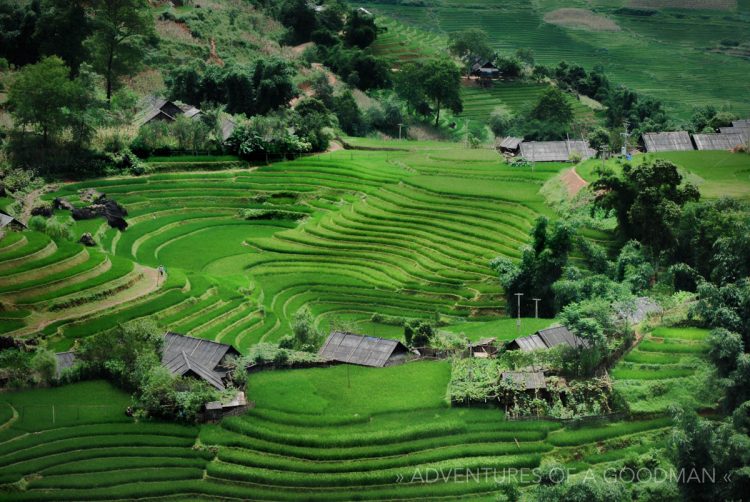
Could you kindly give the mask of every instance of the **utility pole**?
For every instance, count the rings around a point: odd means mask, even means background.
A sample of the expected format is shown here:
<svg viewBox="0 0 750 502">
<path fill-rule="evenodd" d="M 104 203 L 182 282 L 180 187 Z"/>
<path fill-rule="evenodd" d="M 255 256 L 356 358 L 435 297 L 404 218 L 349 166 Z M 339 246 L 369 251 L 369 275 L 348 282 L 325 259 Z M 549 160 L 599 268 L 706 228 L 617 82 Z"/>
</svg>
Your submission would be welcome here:
<svg viewBox="0 0 750 502">
<path fill-rule="evenodd" d="M 623 139 L 623 143 L 621 151 L 621 156 L 626 156 L 627 154 L 627 148 L 628 140 L 630 136 L 630 134 L 628 131 L 629 126 L 629 122 L 626 120 L 624 120 L 623 125 L 625 130 L 624 132 L 620 134 Z"/>
<path fill-rule="evenodd" d="M 538 302 L 542 299 L 538 298 L 534 298 L 532 299 L 535 303 L 535 318 L 539 319 L 538 318 Z"/>
<path fill-rule="evenodd" d="M 399 129 L 399 141 L 403 140 L 402 139 L 402 128 L 404 124 L 403 123 L 399 123 L 398 125 Z"/>
<path fill-rule="evenodd" d="M 604 145 L 603 144 L 601 153 L 602 161 L 602 170 L 606 169 L 605 168 L 605 162 L 607 157 L 610 150 L 610 149 L 609 145 Z"/>
<path fill-rule="evenodd" d="M 520 308 L 520 304 L 521 296 L 523 296 L 523 293 L 514 293 L 517 298 L 517 324 L 516 322 L 517 332 L 518 336 L 520 336 L 521 321 Z"/>
</svg>

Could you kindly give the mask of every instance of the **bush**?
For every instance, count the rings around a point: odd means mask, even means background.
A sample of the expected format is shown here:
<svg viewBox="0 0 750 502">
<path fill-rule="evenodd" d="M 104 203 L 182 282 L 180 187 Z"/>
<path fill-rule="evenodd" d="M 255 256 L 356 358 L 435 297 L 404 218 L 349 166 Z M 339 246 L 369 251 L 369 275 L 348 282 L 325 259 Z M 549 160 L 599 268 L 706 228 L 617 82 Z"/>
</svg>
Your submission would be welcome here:
<svg viewBox="0 0 750 502">
<path fill-rule="evenodd" d="M 33 230 L 44 233 L 56 241 L 63 240 L 75 241 L 76 238 L 70 221 L 64 223 L 54 218 L 49 219 L 39 216 L 33 216 L 28 223 L 28 227 Z"/>
</svg>

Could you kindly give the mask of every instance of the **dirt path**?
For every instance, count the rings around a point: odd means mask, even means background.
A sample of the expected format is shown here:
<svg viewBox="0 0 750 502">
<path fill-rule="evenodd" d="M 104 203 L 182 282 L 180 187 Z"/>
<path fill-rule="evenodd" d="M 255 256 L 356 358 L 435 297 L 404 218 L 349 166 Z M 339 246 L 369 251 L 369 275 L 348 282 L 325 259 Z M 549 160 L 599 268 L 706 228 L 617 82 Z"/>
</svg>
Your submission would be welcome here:
<svg viewBox="0 0 750 502">
<path fill-rule="evenodd" d="M 589 184 L 576 172 L 575 166 L 562 174 L 561 179 L 567 189 L 568 193 L 571 198 L 576 196 L 580 191 Z"/>
<path fill-rule="evenodd" d="M 329 142 L 329 146 L 325 153 L 327 153 L 339 151 L 344 149 L 343 145 L 339 142 L 334 140 Z"/>
<path fill-rule="evenodd" d="M 19 221 L 21 221 L 25 226 L 31 218 L 31 212 L 37 201 L 42 192 L 42 189 L 37 189 L 30 192 L 23 198 L 22 203 L 22 212 L 19 217 Z"/>
</svg>

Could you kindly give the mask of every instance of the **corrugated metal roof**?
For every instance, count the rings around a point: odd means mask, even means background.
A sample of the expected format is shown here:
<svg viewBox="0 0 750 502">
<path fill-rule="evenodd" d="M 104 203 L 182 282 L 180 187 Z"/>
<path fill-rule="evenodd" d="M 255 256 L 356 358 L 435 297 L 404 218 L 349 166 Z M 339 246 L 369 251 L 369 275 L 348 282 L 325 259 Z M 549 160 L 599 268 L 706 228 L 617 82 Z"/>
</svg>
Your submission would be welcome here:
<svg viewBox="0 0 750 502">
<path fill-rule="evenodd" d="M 698 150 L 730 150 L 738 146 L 743 145 L 746 141 L 745 137 L 741 134 L 694 134 L 693 136 Z"/>
<path fill-rule="evenodd" d="M 547 347 L 542 339 L 538 335 L 535 334 L 527 336 L 518 338 L 513 341 L 518 345 L 519 349 L 525 352 L 530 352 L 535 350 L 546 349 Z"/>
<path fill-rule="evenodd" d="M 734 127 L 738 127 L 745 128 L 750 127 L 750 119 L 743 119 L 741 120 L 737 120 L 732 122 L 732 123 Z"/>
<path fill-rule="evenodd" d="M 529 142 L 524 141 L 520 144 L 521 156 L 529 161 L 536 162 L 567 162 L 573 154 L 578 154 L 583 159 L 587 159 L 596 155 L 596 151 L 591 149 L 587 141 L 573 140 L 569 141 Z"/>
<path fill-rule="evenodd" d="M 546 389 L 546 383 L 544 373 L 540 371 L 534 372 L 517 372 L 502 372 L 502 380 L 514 384 L 519 384 L 523 385 L 525 390 Z"/>
<path fill-rule="evenodd" d="M 61 352 L 55 354 L 57 362 L 56 367 L 56 377 L 59 378 L 64 370 L 71 368 L 75 364 L 76 360 L 75 352 L 70 351 L 65 352 Z"/>
<path fill-rule="evenodd" d="M 339 332 L 332 332 L 319 352 L 320 356 L 328 360 L 374 367 L 384 367 L 395 352 L 407 352 L 406 347 L 397 340 L 379 338 Z"/>
<path fill-rule="evenodd" d="M 208 382 L 215 387 L 223 390 L 224 386 L 222 380 L 224 373 L 216 370 L 226 355 L 239 355 L 239 352 L 230 345 L 224 344 L 170 332 L 165 335 L 162 357 L 162 364 L 174 374 L 183 375 L 191 371 Z"/>
<path fill-rule="evenodd" d="M 742 135 L 747 139 L 750 135 L 750 126 L 746 127 L 720 127 L 720 134 L 738 134 Z"/>
<path fill-rule="evenodd" d="M 584 339 L 583 340 L 572 333 L 564 326 L 557 326 L 538 331 L 537 334 L 543 341 L 548 348 L 550 348 L 564 344 L 574 348 L 577 348 L 585 345 Z"/>
<path fill-rule="evenodd" d="M 503 148 L 512 150 L 516 150 L 523 141 L 523 138 L 513 137 L 504 137 L 498 145 L 499 148 Z"/>
<path fill-rule="evenodd" d="M 647 152 L 690 151 L 694 150 L 694 148 L 688 132 L 684 131 L 679 131 L 675 132 L 645 133 L 643 139 Z"/>
</svg>

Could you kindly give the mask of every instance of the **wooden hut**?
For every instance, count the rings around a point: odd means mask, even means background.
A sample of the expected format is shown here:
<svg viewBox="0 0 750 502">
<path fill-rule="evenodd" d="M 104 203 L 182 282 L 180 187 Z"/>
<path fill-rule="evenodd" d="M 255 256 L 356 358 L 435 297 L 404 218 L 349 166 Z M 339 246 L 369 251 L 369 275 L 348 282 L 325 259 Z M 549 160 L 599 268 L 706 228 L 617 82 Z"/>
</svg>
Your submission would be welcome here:
<svg viewBox="0 0 750 502">
<path fill-rule="evenodd" d="M 239 357 L 239 352 L 230 345 L 224 344 L 170 332 L 165 335 L 165 340 L 162 355 L 162 363 L 173 375 L 188 376 L 201 379 L 207 382 L 218 390 L 226 390 L 225 381 L 229 371 L 227 361 L 229 357 Z"/>
<path fill-rule="evenodd" d="M 0 230 L 8 229 L 17 231 L 21 231 L 26 229 L 26 225 L 25 225 L 15 218 L 8 214 L 4 212 L 0 211 Z"/>
<path fill-rule="evenodd" d="M 488 338 L 483 338 L 474 343 L 471 344 L 471 352 L 473 357 L 484 358 L 488 358 L 495 355 L 499 349 L 496 345 L 497 337 L 490 337 Z"/>
<path fill-rule="evenodd" d="M 596 155 L 596 151 L 591 149 L 587 141 L 577 140 L 568 140 L 564 141 L 534 142 L 525 142 L 520 143 L 520 150 L 521 156 L 528 161 L 535 162 L 568 162 L 575 155 L 580 156 L 582 160 L 588 159 Z"/>
<path fill-rule="evenodd" d="M 646 133 L 642 135 L 644 143 L 647 152 L 651 153 L 658 152 L 681 151 L 690 151 L 694 150 L 693 144 L 687 131 L 678 131 L 676 132 Z"/>
<path fill-rule="evenodd" d="M 520 150 L 520 146 L 523 141 L 523 138 L 513 137 L 508 137 L 500 139 L 496 144 L 496 149 L 502 153 L 511 155 L 515 155 L 519 154 Z"/>
<path fill-rule="evenodd" d="M 332 332 L 318 353 L 324 360 L 373 367 L 384 367 L 404 363 L 410 351 L 403 344 L 396 340 L 339 332 Z"/>
<path fill-rule="evenodd" d="M 508 350 L 520 350 L 526 352 L 531 352 L 537 350 L 547 349 L 561 345 L 566 345 L 572 348 L 578 348 L 586 345 L 585 341 L 572 333 L 565 326 L 557 326 L 538 331 L 534 334 L 528 336 L 517 338 L 507 345 Z"/>
<path fill-rule="evenodd" d="M 163 98 L 152 97 L 148 99 L 147 105 L 137 118 L 137 122 L 139 126 L 158 121 L 172 122 L 176 120 L 180 115 L 192 119 L 197 118 L 201 112 L 194 106 L 171 101 Z"/>
<path fill-rule="evenodd" d="M 715 133 L 713 134 L 694 134 L 693 136 L 697 149 L 702 151 L 721 150 L 731 150 L 747 143 L 747 139 L 741 134 L 721 134 Z"/>
</svg>

